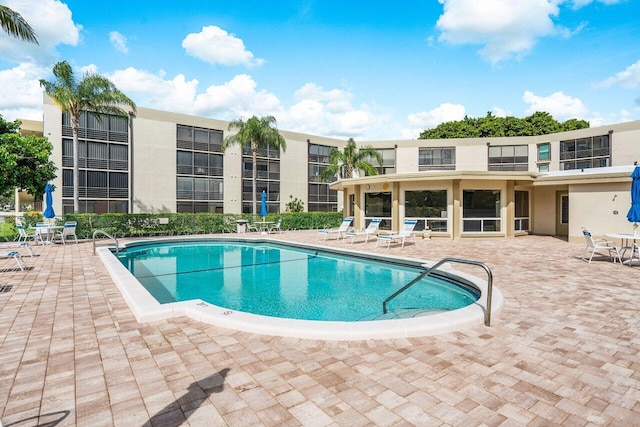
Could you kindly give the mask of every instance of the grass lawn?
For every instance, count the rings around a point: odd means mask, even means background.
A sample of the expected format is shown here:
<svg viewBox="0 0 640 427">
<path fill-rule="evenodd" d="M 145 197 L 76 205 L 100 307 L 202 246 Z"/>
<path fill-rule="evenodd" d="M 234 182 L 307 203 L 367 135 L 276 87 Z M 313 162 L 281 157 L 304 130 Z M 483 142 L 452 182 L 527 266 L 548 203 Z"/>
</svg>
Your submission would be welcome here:
<svg viewBox="0 0 640 427">
<path fill-rule="evenodd" d="M 0 223 L 0 241 L 13 241 L 15 236 L 16 231 L 12 224 Z"/>
</svg>

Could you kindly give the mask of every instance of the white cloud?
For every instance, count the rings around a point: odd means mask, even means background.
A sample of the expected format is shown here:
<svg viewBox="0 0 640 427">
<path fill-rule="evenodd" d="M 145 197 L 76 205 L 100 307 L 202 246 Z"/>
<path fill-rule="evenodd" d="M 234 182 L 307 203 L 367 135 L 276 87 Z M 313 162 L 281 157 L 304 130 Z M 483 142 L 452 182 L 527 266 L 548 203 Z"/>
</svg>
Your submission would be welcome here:
<svg viewBox="0 0 640 427">
<path fill-rule="evenodd" d="M 205 93 L 198 95 L 195 100 L 194 107 L 196 113 L 208 115 L 217 114 L 225 114 L 227 118 L 236 118 L 239 116 L 246 117 L 252 115 L 275 115 L 275 111 L 279 111 L 280 101 L 275 95 L 264 90 L 256 91 L 257 85 L 250 75 L 243 74 L 236 76 L 230 81 L 218 86 L 214 85 L 208 87 Z"/>
<path fill-rule="evenodd" d="M 39 0 L 36 7 L 31 0 L 4 0 L 3 4 L 21 14 L 34 30 L 40 45 L 29 43 L 10 37 L 0 37 L 0 58 L 17 63 L 28 61 L 40 64 L 48 64 L 57 58 L 56 45 L 63 44 L 76 46 L 79 42 L 81 26 L 73 22 L 72 15 L 67 5 L 56 0 Z"/>
<path fill-rule="evenodd" d="M 530 115 L 538 111 L 550 113 L 557 121 L 563 121 L 572 118 L 584 119 L 589 112 L 580 99 L 566 95 L 561 91 L 556 92 L 546 97 L 540 97 L 529 91 L 526 91 L 523 96 L 523 101 L 531 106 L 527 109 L 526 114 Z"/>
<path fill-rule="evenodd" d="M 403 137 L 407 139 L 413 139 L 418 138 L 419 134 L 426 129 L 433 128 L 444 122 L 463 120 L 465 113 L 465 107 L 459 104 L 445 103 L 429 111 L 425 111 L 409 114 L 406 121 L 406 128 L 402 130 Z"/>
<path fill-rule="evenodd" d="M 40 87 L 39 80 L 48 70 L 33 64 L 25 63 L 13 68 L 0 71 L 0 112 L 5 120 L 12 120 L 19 118 L 37 120 L 42 120 L 42 90 Z"/>
<path fill-rule="evenodd" d="M 355 107 L 352 102 L 353 95 L 348 91 L 337 89 L 327 90 L 313 83 L 307 83 L 295 92 L 296 102 L 283 112 L 281 122 L 286 129 L 306 133 L 337 137 L 361 137 L 380 122 L 385 122 L 387 118 L 375 116 L 368 105 L 364 104 Z"/>
<path fill-rule="evenodd" d="M 179 74 L 172 78 L 168 78 L 163 70 L 155 74 L 130 67 L 123 70 L 119 70 L 107 76 L 122 91 L 134 99 L 138 105 L 157 109 L 218 118 L 224 120 L 236 119 L 240 116 L 274 114 L 279 111 L 280 102 L 275 95 L 264 90 L 257 90 L 257 83 L 247 74 L 238 75 L 221 85 L 213 85 L 206 88 L 204 92 L 199 93 L 199 80 L 187 80 L 183 74 Z"/>
<path fill-rule="evenodd" d="M 529 52 L 539 38 L 549 35 L 554 34 L 555 30 L 551 17 L 559 15 L 558 1 L 550 0 L 438 0 L 444 7 L 444 12 L 437 21 L 437 28 L 443 31 L 438 40 L 454 44 L 479 44 L 484 46 L 479 52 L 481 56 L 491 62 L 496 63 L 514 56 L 519 57 Z"/>
<path fill-rule="evenodd" d="M 123 70 L 118 70 L 106 76 L 122 91 L 135 100 L 137 105 L 164 110 L 181 112 L 189 114 L 193 113 L 193 103 L 196 95 L 198 80 L 187 81 L 183 74 L 179 74 L 171 79 L 166 79 L 163 70 L 156 74 L 130 67 Z"/>
<path fill-rule="evenodd" d="M 115 31 L 111 31 L 109 34 L 110 43 L 111 42 L 115 49 L 125 54 L 128 54 L 127 38 L 119 32 Z"/>
<path fill-rule="evenodd" d="M 640 85 L 640 59 L 637 62 L 629 66 L 624 70 L 617 73 L 613 76 L 608 78 L 601 82 L 597 84 L 597 88 L 598 87 L 608 88 L 614 85 L 620 85 L 626 88 L 630 89 L 634 89 Z"/>
<path fill-rule="evenodd" d="M 254 54 L 246 49 L 242 40 L 222 29 L 216 26 L 205 26 L 200 33 L 194 33 L 188 34 L 182 43 L 182 47 L 186 50 L 188 54 L 211 64 L 219 64 L 227 66 L 238 65 L 254 66 L 263 64 L 263 59 L 254 59 Z"/>
</svg>

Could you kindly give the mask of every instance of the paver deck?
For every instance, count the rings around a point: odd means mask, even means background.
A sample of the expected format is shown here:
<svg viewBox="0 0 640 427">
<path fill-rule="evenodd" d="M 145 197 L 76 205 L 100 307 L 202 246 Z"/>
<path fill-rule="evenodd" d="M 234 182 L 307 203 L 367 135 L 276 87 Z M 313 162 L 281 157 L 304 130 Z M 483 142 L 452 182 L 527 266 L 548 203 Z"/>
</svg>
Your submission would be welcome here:
<svg viewBox="0 0 640 427">
<path fill-rule="evenodd" d="M 458 332 L 422 338 L 356 341 L 321 341 L 264 336 L 228 330 L 183 318 L 138 324 L 97 256 L 92 256 L 92 243 L 34 247 L 38 257 L 25 257 L 29 270 L 16 272 L 14 260 L 1 260 L 0 271 L 0 291 L 0 418 L 5 425 L 34 425 L 60 419 L 58 426 L 302 426 L 407 426 L 470 425 L 575 426 L 640 425 L 640 267 L 629 267 L 599 259 L 589 264 L 578 259 L 584 247 L 551 237 L 530 236 L 508 239 L 420 240 L 403 248 L 375 248 L 375 242 L 348 244 L 329 240 L 318 244 L 434 260 L 452 256 L 484 261 L 493 271 L 494 283 L 505 295 L 505 310 L 488 327 L 479 326 Z M 316 243 L 314 232 L 297 231 L 268 237 Z"/>
</svg>

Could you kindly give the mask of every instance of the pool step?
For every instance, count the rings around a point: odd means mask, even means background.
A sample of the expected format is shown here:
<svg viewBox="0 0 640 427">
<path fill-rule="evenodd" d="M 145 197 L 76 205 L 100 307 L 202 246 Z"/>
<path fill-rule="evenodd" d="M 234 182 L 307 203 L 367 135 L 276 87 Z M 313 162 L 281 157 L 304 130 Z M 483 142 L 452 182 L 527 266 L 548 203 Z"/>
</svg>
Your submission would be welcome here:
<svg viewBox="0 0 640 427">
<path fill-rule="evenodd" d="M 444 310 L 432 309 L 432 310 L 420 308 L 414 308 L 412 309 L 405 309 L 389 310 L 385 315 L 381 312 L 373 313 L 364 317 L 359 320 L 362 321 L 386 320 L 393 319 L 401 319 L 418 317 L 448 311 Z"/>
</svg>

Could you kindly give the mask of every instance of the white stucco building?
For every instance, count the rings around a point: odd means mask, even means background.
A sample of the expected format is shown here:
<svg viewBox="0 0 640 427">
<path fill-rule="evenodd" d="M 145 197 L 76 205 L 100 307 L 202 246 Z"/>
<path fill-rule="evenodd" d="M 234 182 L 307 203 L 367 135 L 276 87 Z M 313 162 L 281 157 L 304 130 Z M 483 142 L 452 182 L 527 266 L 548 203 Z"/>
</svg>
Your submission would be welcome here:
<svg viewBox="0 0 640 427">
<path fill-rule="evenodd" d="M 347 141 L 280 130 L 288 145 L 285 152 L 261 152 L 258 159 L 258 192 L 267 192 L 269 212 L 284 212 L 291 197 L 301 199 L 308 211 L 344 211 L 345 216 L 355 216 L 355 227 L 364 227 L 370 218 L 381 217 L 385 228 L 397 229 L 405 218 L 417 218 L 419 230 L 428 226 L 436 237 L 456 238 L 479 237 L 513 237 L 523 233 L 568 236 L 570 240 L 581 240 L 581 226 L 587 226 L 596 234 L 631 231 L 626 215 L 630 205 L 630 175 L 640 156 L 640 121 L 533 137 L 483 138 L 428 140 L 356 141 L 360 145 L 370 145 L 379 150 L 385 160 L 380 175 L 343 180 L 329 184 L 318 181 L 318 176 L 328 163 L 330 147 L 343 147 Z M 228 132 L 228 122 L 170 112 L 141 108 L 129 119 L 106 117 L 100 123 L 89 115 L 83 116 L 80 137 L 81 212 L 251 212 L 251 155 L 234 146 L 222 153 L 219 146 Z M 53 159 L 59 168 L 54 203 L 56 212 L 72 212 L 72 178 L 71 131 L 67 116 L 45 96 L 43 133 L 54 145 Z"/>
</svg>

